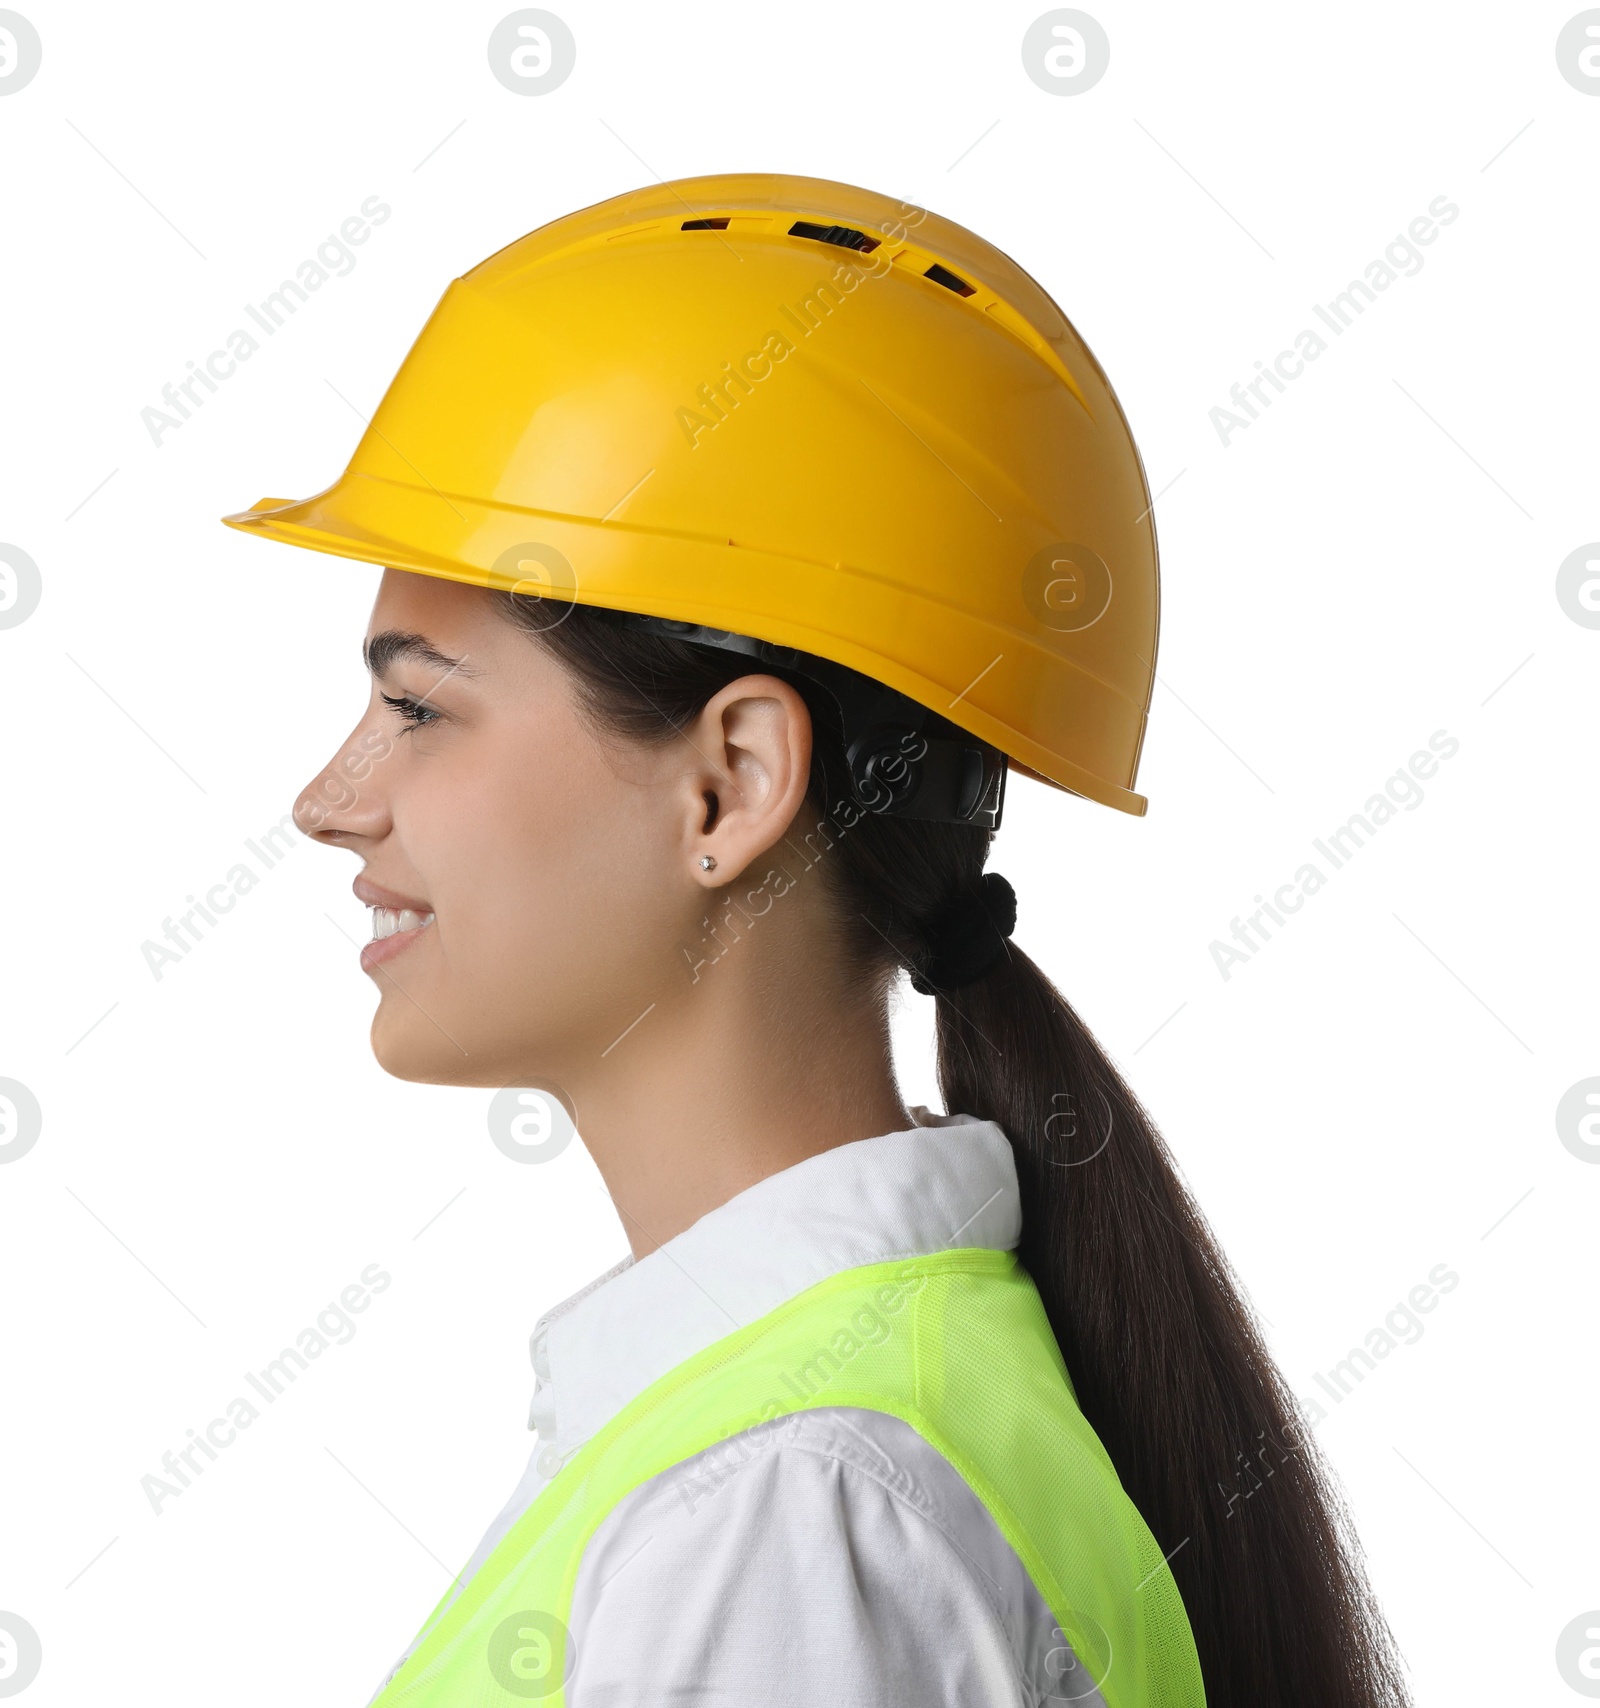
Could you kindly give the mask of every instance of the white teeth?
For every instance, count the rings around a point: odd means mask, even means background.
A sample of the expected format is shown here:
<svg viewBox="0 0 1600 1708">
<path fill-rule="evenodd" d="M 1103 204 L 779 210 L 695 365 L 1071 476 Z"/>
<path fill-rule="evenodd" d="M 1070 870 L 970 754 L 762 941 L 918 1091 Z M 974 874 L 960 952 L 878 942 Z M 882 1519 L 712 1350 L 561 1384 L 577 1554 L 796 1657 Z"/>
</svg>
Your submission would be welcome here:
<svg viewBox="0 0 1600 1708">
<path fill-rule="evenodd" d="M 376 906 L 371 908 L 373 941 L 381 940 L 402 931 L 414 930 L 432 923 L 435 917 L 433 912 L 420 913 L 410 909 L 395 910 Z"/>
</svg>

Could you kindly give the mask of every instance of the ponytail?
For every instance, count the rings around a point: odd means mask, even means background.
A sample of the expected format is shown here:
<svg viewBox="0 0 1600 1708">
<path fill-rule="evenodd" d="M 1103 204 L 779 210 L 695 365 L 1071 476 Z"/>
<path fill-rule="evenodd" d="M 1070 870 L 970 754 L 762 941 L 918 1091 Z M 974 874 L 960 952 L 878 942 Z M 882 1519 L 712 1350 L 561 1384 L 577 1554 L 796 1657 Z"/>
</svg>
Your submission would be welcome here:
<svg viewBox="0 0 1600 1708">
<path fill-rule="evenodd" d="M 1172 1568 L 1195 1636 L 1210 1708 L 1399 1708 L 1407 1699 L 1392 1639 L 1367 1587 L 1348 1517 L 1224 1258 L 1149 1117 L 1077 1014 L 1032 960 L 1012 944 L 989 975 L 938 998 L 937 1039 L 940 1088 L 948 1108 L 996 1121 L 1012 1139 L 1023 1205 L 1021 1259 L 1036 1283 L 1084 1412 Z"/>
<path fill-rule="evenodd" d="M 811 801 L 825 858 L 816 867 L 835 893 L 845 955 L 885 991 L 901 968 L 937 999 L 938 1078 L 947 1110 L 996 1122 L 1013 1144 L 1023 1210 L 1020 1258 L 1037 1286 L 1082 1408 L 1174 1573 L 1196 1642 L 1210 1708 L 1403 1708 L 1408 1700 L 1392 1639 L 1368 1588 L 1349 1519 L 1225 1260 L 1148 1116 L 1077 1014 L 1033 961 L 1010 941 L 1009 885 L 983 869 L 992 833 L 977 827 L 875 816 L 856 806 L 834 707 L 805 677 L 791 677 L 813 718 Z M 606 730 L 643 742 L 671 740 L 721 687 L 750 670 L 748 659 L 620 625 L 605 609 L 576 604 L 553 626 L 540 601 L 502 594 L 503 612 L 568 667 L 590 712 Z M 950 931 L 952 916 L 978 922 L 989 916 L 990 952 Z"/>
</svg>

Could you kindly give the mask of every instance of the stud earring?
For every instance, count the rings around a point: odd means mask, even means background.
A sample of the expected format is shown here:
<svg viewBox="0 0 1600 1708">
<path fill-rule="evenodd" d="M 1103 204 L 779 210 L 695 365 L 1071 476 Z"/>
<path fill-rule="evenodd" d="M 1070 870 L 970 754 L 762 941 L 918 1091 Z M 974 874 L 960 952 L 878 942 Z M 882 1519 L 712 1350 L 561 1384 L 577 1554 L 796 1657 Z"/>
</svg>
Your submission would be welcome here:
<svg viewBox="0 0 1600 1708">
<path fill-rule="evenodd" d="M 714 869 L 717 863 L 714 857 L 710 855 L 702 855 L 699 861 L 700 867 L 704 870 L 709 871 Z"/>
</svg>

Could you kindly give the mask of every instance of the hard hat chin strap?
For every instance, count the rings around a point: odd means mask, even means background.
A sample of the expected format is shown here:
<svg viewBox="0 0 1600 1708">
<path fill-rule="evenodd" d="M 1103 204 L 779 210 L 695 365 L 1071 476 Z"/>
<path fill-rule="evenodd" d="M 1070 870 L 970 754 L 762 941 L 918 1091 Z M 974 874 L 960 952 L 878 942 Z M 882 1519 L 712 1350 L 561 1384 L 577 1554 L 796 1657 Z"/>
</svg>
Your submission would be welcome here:
<svg viewBox="0 0 1600 1708">
<path fill-rule="evenodd" d="M 993 831 L 1000 825 L 1007 768 L 1006 755 L 916 701 L 849 668 L 795 648 L 775 645 L 749 636 L 672 619 L 618 611 L 610 614 L 620 625 L 695 644 L 743 654 L 764 665 L 798 674 L 824 688 L 838 707 L 851 784 L 858 803 L 872 813 L 923 821 L 973 824 Z"/>
</svg>

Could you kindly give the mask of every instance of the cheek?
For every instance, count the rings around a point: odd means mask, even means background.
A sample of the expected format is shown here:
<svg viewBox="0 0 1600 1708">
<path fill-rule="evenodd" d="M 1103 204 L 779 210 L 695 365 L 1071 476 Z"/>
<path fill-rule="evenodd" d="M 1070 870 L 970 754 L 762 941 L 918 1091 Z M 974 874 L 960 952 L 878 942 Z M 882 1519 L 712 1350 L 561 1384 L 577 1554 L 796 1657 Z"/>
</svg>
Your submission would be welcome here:
<svg viewBox="0 0 1600 1708">
<path fill-rule="evenodd" d="M 442 928 L 437 944 L 449 977 L 482 1000 L 506 1003 L 531 1016 L 546 993 L 564 1002 L 632 979 L 630 963 L 648 958 L 653 940 L 669 929 L 663 863 L 669 856 L 659 792 L 619 777 L 583 737 L 558 739 L 545 729 L 492 754 L 470 772 L 456 769 L 445 798 L 431 803 L 421 867 Z"/>
</svg>

